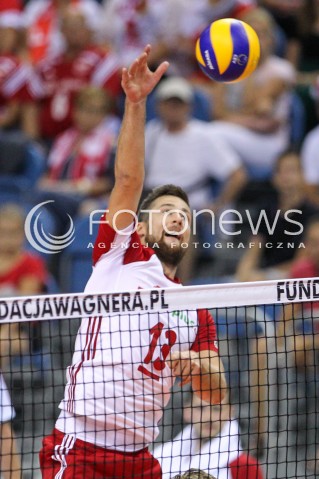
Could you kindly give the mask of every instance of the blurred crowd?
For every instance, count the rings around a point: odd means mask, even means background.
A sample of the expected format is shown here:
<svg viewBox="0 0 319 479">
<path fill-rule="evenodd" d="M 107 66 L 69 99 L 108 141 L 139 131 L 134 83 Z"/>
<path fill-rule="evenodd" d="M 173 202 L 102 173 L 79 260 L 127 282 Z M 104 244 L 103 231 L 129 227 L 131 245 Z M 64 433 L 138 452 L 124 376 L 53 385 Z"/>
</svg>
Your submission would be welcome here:
<svg viewBox="0 0 319 479">
<path fill-rule="evenodd" d="M 192 240 L 196 247 L 189 251 L 179 273 L 185 284 L 319 277 L 319 0 L 0 0 L 0 296 L 82 291 L 90 271 L 95 213 L 106 208 L 113 181 L 114 159 L 124 100 L 120 82 L 122 69 L 133 60 L 147 43 L 152 44 L 151 63 L 154 68 L 164 59 L 170 62 L 169 71 L 147 102 L 145 193 L 159 184 L 172 183 L 183 187 L 189 195 L 192 208 L 199 212 Z M 256 328 L 260 333 L 246 334 L 249 344 L 244 346 L 238 334 L 236 339 L 248 359 L 248 378 L 234 373 L 227 351 L 225 357 L 231 389 L 232 410 L 245 428 L 245 411 L 234 402 L 249 404 L 251 432 L 257 437 L 253 453 L 262 457 L 271 447 L 278 452 L 271 460 L 278 466 L 279 445 L 270 444 L 265 419 L 274 388 L 269 383 L 269 368 L 279 369 L 285 363 L 288 375 L 283 383 L 295 398 L 280 415 L 293 418 L 284 425 L 295 433 L 289 450 L 297 451 L 300 441 L 306 450 L 300 477 L 314 477 L 319 470 L 319 455 L 316 451 L 317 438 L 303 425 L 303 432 L 296 414 L 300 407 L 310 422 L 317 419 L 317 341 L 316 303 L 301 307 L 263 312 L 263 320 L 273 326 Z M 250 24 L 258 34 L 261 46 L 260 62 L 253 74 L 239 83 L 225 84 L 213 82 L 203 75 L 196 62 L 194 48 L 199 33 L 213 20 L 232 16 Z M 49 335 L 36 323 L 24 325 L 0 326 L 0 346 L 10 341 L 10 348 L 0 347 L 0 367 L 13 391 L 11 371 L 27 368 L 37 371 L 39 384 L 45 384 L 44 370 L 56 360 L 49 355 Z M 76 239 L 60 254 L 49 254 L 26 241 L 24 227 L 25 216 L 39 204 L 43 204 L 41 216 L 45 230 L 49 235 L 62 238 L 73 220 Z M 60 343 L 54 345 L 56 354 L 64 355 L 65 331 L 58 330 Z M 285 450 L 281 455 L 295 464 L 302 461 Z M 222 339 L 233 341 L 235 336 L 220 328 Z M 65 360 L 60 358 L 57 369 L 64 370 Z M 297 327 L 290 319 L 300 317 Z M 17 419 L 24 413 L 19 405 Z M 282 390 L 276 391 L 277 403 Z M 273 430 L 284 426 L 278 422 Z"/>
</svg>

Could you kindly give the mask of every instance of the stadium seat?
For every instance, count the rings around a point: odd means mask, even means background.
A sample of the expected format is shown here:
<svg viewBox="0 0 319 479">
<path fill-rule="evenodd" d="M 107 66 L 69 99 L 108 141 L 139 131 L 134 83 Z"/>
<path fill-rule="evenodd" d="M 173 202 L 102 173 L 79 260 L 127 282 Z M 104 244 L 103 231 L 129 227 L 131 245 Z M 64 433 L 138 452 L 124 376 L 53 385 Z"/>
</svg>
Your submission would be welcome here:
<svg viewBox="0 0 319 479">
<path fill-rule="evenodd" d="M 26 137 L 21 132 L 12 131 L 14 132 L 0 132 L 0 172 L 1 176 L 10 177 L 14 178 L 14 180 L 21 181 L 26 191 L 34 186 L 45 170 L 45 158 L 40 146 Z"/>
<path fill-rule="evenodd" d="M 19 204 L 23 203 L 26 192 L 28 188 L 28 182 L 23 178 L 19 176 L 4 175 L 0 175 L 0 204 L 8 203 L 11 202 Z"/>
</svg>

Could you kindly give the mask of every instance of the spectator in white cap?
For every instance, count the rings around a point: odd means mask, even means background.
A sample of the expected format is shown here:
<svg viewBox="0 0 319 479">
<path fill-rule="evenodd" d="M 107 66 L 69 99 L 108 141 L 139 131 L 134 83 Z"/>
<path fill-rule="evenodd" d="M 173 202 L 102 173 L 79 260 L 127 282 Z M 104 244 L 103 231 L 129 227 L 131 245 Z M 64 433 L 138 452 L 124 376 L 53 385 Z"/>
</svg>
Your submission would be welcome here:
<svg viewBox="0 0 319 479">
<path fill-rule="evenodd" d="M 21 462 L 13 432 L 11 422 L 15 415 L 11 402 L 9 394 L 1 372 L 0 373 L 0 476 L 4 479 L 21 479 Z"/>
<path fill-rule="evenodd" d="M 233 200 L 247 179 L 239 159 L 232 149 L 215 134 L 211 130 L 210 124 L 191 117 L 191 113 L 193 97 L 193 87 L 188 81 L 181 77 L 171 77 L 161 82 L 155 93 L 159 118 L 149 121 L 146 127 L 146 159 L 145 166 L 146 170 L 145 185 L 146 189 L 151 189 L 163 183 L 177 183 L 189 194 L 190 202 L 197 211 L 206 208 L 221 210 Z M 212 178 L 220 184 L 220 195 L 213 197 L 211 183 Z M 184 280 L 188 278 L 186 272 Z"/>
<path fill-rule="evenodd" d="M 187 80 L 181 77 L 171 77 L 162 81 L 155 92 L 157 102 L 158 118 L 148 122 L 146 129 L 146 188 L 150 189 L 158 185 L 163 181 L 178 182 L 190 196 L 192 205 L 196 208 L 204 208 L 212 203 L 211 192 L 208 179 L 213 178 L 223 183 L 224 187 L 220 196 L 214 199 L 221 207 L 231 201 L 241 185 L 245 176 L 238 157 L 212 132 L 207 123 L 191 117 L 191 112 L 193 97 L 193 87 Z"/>
</svg>

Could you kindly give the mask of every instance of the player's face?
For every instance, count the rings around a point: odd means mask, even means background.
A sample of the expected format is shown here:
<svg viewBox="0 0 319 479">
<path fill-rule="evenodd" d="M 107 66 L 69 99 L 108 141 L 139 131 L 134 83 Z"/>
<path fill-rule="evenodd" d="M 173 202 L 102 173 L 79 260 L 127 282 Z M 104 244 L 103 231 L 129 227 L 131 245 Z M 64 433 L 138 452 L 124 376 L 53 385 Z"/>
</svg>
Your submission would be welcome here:
<svg viewBox="0 0 319 479">
<path fill-rule="evenodd" d="M 170 265 L 177 266 L 183 257 L 187 250 L 190 237 L 191 219 L 191 212 L 189 206 L 180 198 L 171 195 L 167 195 L 158 198 L 154 201 L 148 214 L 147 230 L 145 236 L 145 242 L 150 246 L 156 244 L 154 250 L 161 261 Z"/>
<path fill-rule="evenodd" d="M 219 434 L 225 422 L 230 419 L 230 408 L 229 404 L 211 405 L 203 401 L 194 394 L 192 402 L 190 407 L 185 408 L 184 415 L 185 420 L 194 426 L 197 436 L 202 439 L 214 438 Z"/>
</svg>

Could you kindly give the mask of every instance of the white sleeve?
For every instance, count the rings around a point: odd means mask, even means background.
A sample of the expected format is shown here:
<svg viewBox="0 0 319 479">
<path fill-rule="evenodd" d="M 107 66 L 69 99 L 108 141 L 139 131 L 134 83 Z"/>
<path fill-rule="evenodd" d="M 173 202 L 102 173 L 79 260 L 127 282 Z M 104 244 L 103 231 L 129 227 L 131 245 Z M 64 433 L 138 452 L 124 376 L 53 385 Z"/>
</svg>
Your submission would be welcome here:
<svg viewBox="0 0 319 479">
<path fill-rule="evenodd" d="M 12 406 L 10 397 L 3 377 L 1 371 L 0 373 L 0 423 L 3 423 L 12 420 L 15 415 L 14 410 Z"/>
<path fill-rule="evenodd" d="M 206 154 L 202 156 L 206 158 L 206 165 L 203 165 L 208 174 L 220 181 L 225 181 L 236 170 L 242 166 L 241 160 L 238 154 L 228 145 L 226 141 L 221 138 L 217 131 L 214 131 L 213 124 L 211 125 L 207 122 L 207 139 L 205 147 L 206 149 Z"/>
<path fill-rule="evenodd" d="M 162 479 L 170 479 L 172 476 L 171 472 L 174 471 L 174 477 L 176 472 L 174 467 L 172 467 L 173 457 L 173 442 L 165 442 L 167 443 L 157 444 L 151 454 L 158 460 L 161 466 L 162 472 Z M 179 473 L 179 468 L 178 471 Z"/>
<path fill-rule="evenodd" d="M 304 140 L 301 151 L 302 166 L 306 182 L 313 185 L 319 185 L 319 126 L 306 135 Z"/>
</svg>

